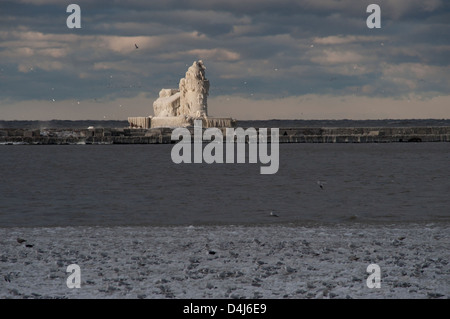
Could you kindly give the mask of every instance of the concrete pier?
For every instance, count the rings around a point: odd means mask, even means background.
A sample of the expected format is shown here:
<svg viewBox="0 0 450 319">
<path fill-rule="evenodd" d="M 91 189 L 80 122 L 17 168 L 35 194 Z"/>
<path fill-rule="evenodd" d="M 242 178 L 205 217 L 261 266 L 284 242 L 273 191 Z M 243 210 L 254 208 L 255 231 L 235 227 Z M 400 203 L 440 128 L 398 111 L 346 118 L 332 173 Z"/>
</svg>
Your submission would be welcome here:
<svg viewBox="0 0 450 319">
<path fill-rule="evenodd" d="M 147 129 L 151 127 L 151 118 L 149 117 L 128 117 L 128 121 L 130 125 L 131 128 L 142 128 Z"/>
<path fill-rule="evenodd" d="M 135 129 L 127 128 L 62 129 L 20 129 L 9 128 L 0 130 L 0 144 L 6 145 L 19 144 L 42 145 L 87 144 L 168 144 L 178 142 L 171 140 L 172 128 L 166 128 Z M 364 143 L 433 142 L 450 142 L 450 126 L 433 126 L 431 127 L 345 127 L 333 128 L 329 127 L 319 128 L 279 128 L 279 143 Z M 221 127 L 222 132 L 225 138 L 226 129 Z M 192 135 L 194 128 L 190 128 Z M 268 131 L 270 137 L 270 129 Z"/>
<path fill-rule="evenodd" d="M 142 128 L 147 129 L 151 128 L 172 127 L 185 127 L 193 124 L 194 119 L 188 120 L 184 117 L 128 117 L 129 128 Z M 203 127 L 220 127 L 236 127 L 236 121 L 230 118 L 203 117 L 202 118 Z"/>
<path fill-rule="evenodd" d="M 347 128 L 343 127 L 339 128 L 292 128 L 280 129 L 280 143 L 375 143 L 398 142 L 450 142 L 450 127 L 446 126 L 444 127 L 357 127 Z"/>
</svg>

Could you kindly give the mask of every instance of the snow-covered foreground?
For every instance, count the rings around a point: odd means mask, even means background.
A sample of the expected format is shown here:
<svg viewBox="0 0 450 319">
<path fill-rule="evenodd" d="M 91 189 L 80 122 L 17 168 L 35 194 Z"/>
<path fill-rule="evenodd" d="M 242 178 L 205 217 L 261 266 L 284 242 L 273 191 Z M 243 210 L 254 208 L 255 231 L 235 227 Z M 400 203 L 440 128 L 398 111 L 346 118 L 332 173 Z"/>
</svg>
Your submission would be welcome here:
<svg viewBox="0 0 450 319">
<path fill-rule="evenodd" d="M 269 226 L 132 227 L 0 228 L 0 298 L 7 298 L 450 298 L 450 225 L 429 224 L 425 225 L 386 225 L 316 226 L 312 227 L 275 225 Z M 68 289 L 67 284 L 67 265 L 78 264 L 81 271 L 81 288 Z M 378 264 L 381 270 L 381 288 L 368 288 L 367 279 L 370 275 L 367 271 L 368 264 Z M 26 239 L 20 244 L 17 238 Z"/>
</svg>

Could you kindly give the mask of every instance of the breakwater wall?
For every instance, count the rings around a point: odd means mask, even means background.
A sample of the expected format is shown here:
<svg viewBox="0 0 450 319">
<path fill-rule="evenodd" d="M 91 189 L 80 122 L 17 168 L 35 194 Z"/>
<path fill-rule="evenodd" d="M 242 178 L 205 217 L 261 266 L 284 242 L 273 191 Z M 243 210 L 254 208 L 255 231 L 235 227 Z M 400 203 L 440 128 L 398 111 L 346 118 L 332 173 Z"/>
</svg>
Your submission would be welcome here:
<svg viewBox="0 0 450 319">
<path fill-rule="evenodd" d="M 19 129 L 9 128 L 0 130 L 0 144 L 8 145 L 15 144 L 46 145 L 85 144 L 168 144 L 178 142 L 171 140 L 172 128 L 139 129 L 121 128 L 68 129 Z M 279 143 L 382 143 L 405 142 L 450 142 L 450 126 L 432 127 L 343 127 L 333 128 L 329 127 L 319 128 L 279 128 Z M 222 133 L 225 138 L 226 129 L 222 128 Z M 268 129 L 269 139 L 270 141 L 270 129 Z M 194 128 L 190 128 L 192 135 Z"/>
</svg>

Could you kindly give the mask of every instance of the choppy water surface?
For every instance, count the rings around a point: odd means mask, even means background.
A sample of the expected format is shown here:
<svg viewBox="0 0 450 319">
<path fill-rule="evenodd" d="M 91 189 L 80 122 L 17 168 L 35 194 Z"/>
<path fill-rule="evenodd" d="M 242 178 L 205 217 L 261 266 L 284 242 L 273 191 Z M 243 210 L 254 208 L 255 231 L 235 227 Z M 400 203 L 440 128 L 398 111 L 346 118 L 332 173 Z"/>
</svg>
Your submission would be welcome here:
<svg viewBox="0 0 450 319">
<path fill-rule="evenodd" d="M 173 164 L 170 154 L 173 145 L 100 145 L 36 146 L 0 146 L 1 171 L 0 180 L 0 227 L 21 226 L 109 225 L 250 224 L 281 222 L 307 223 L 364 222 L 450 222 L 450 143 L 395 143 L 391 144 L 280 144 L 280 168 L 276 175 L 260 175 L 260 164 Z M 269 216 L 273 209 L 280 217 Z M 318 180 L 323 181 L 323 189 L 319 187 Z"/>
</svg>

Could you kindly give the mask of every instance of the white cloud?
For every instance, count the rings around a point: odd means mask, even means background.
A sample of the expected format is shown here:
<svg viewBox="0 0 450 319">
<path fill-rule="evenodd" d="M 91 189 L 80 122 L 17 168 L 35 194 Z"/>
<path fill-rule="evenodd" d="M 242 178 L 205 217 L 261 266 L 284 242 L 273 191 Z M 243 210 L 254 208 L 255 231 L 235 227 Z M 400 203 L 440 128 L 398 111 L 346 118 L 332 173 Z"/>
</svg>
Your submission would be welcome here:
<svg viewBox="0 0 450 319">
<path fill-rule="evenodd" d="M 405 86 L 411 90 L 415 90 L 422 84 L 432 85 L 436 87 L 436 89 L 440 86 L 450 87 L 450 66 L 436 66 L 418 63 L 407 63 L 393 64 L 383 63 L 381 69 L 384 81 L 393 82 L 400 87 Z"/>
<path fill-rule="evenodd" d="M 318 37 L 313 38 L 313 42 L 317 44 L 332 45 L 336 45 L 353 43 L 376 42 L 385 41 L 389 38 L 385 36 L 366 36 L 346 35 L 340 35 L 336 36 Z"/>
<path fill-rule="evenodd" d="M 319 55 L 311 57 L 311 61 L 320 64 L 334 64 L 359 63 L 367 58 L 362 55 L 354 51 L 336 50 L 328 49 L 324 49 Z"/>
<path fill-rule="evenodd" d="M 236 61 L 240 59 L 240 57 L 239 53 L 233 52 L 229 50 L 217 48 L 215 49 L 198 49 L 190 50 L 186 52 L 187 54 L 196 56 L 199 59 L 209 59 L 213 61 Z"/>
</svg>

